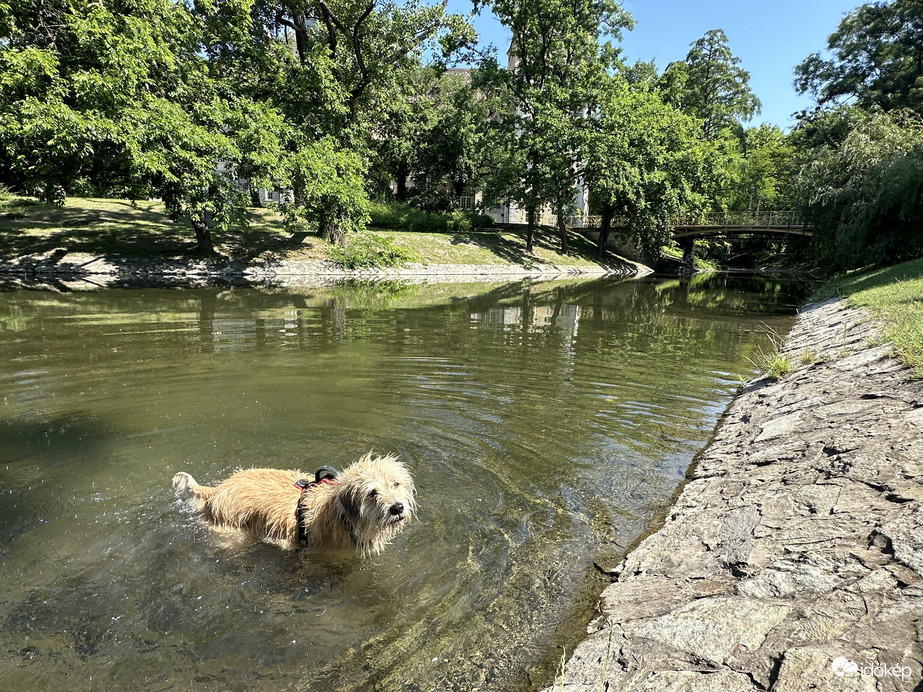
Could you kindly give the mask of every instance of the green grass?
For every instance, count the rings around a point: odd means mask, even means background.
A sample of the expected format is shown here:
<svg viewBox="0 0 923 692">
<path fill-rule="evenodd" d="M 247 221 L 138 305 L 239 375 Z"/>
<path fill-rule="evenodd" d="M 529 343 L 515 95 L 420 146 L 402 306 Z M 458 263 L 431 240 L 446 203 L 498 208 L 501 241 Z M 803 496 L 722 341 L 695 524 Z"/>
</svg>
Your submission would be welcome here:
<svg viewBox="0 0 923 692">
<path fill-rule="evenodd" d="M 885 323 L 884 338 L 894 344 L 895 350 L 902 360 L 914 369 L 915 376 L 923 378 L 923 258 L 885 268 L 847 274 L 833 279 L 818 290 L 812 298 L 816 300 L 837 296 L 843 297 L 850 306 L 864 308 Z"/>
<path fill-rule="evenodd" d="M 176 258 L 193 254 L 195 247 L 194 235 L 188 224 L 171 222 L 161 202 L 81 198 L 68 198 L 64 206 L 41 204 L 27 198 L 0 199 L 0 258 L 11 258 L 63 248 L 73 253 L 79 252 L 110 257 L 143 258 L 149 257 Z M 248 213 L 249 225 L 241 225 L 222 233 L 214 232 L 214 241 L 219 251 L 234 258 L 252 258 L 256 253 L 282 251 L 288 236 L 277 214 L 267 209 L 251 209 Z"/>
<path fill-rule="evenodd" d="M 355 239 L 345 247 L 334 247 L 329 250 L 331 258 L 345 269 L 356 270 L 375 268 L 391 268 L 398 267 L 411 262 L 420 262 L 422 258 L 415 250 L 394 244 L 390 236 L 366 233 Z"/>
<path fill-rule="evenodd" d="M 559 242 L 556 231 L 540 228 L 532 255 L 526 253 L 523 234 L 514 232 L 480 231 L 456 231 L 432 233 L 416 231 L 382 231 L 371 228 L 347 238 L 354 251 L 341 252 L 313 233 L 291 233 L 285 229 L 280 216 L 274 210 L 255 208 L 248 211 L 249 222 L 212 234 L 216 250 L 229 258 L 249 261 L 285 259 L 290 261 L 331 260 L 358 267 L 393 266 L 409 261 L 432 264 L 506 265 L 528 268 L 538 263 L 566 266 L 598 266 L 594 244 L 576 233 L 569 236 L 571 251 L 566 257 L 558 252 Z M 110 258 L 136 258 L 169 259 L 194 255 L 195 243 L 193 233 L 188 224 L 171 222 L 160 202 L 78 198 L 68 198 L 64 206 L 39 204 L 34 199 L 0 197 L 0 260 L 45 253 L 61 248 L 70 253 L 83 253 Z"/>
</svg>

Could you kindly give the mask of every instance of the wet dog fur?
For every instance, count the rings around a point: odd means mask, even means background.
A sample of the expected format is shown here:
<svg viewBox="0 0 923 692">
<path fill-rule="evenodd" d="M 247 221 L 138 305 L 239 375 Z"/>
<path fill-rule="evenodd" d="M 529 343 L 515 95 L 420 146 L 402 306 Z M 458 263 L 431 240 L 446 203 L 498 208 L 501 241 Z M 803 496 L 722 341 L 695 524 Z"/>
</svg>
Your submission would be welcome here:
<svg viewBox="0 0 923 692">
<path fill-rule="evenodd" d="M 297 470 L 254 469 L 238 471 L 214 487 L 201 486 L 187 472 L 178 472 L 173 478 L 174 487 L 187 495 L 213 528 L 235 530 L 289 549 L 305 548 L 314 551 L 333 551 L 354 550 L 363 555 L 377 554 L 409 523 L 416 510 L 414 482 L 406 466 L 393 455 L 378 456 L 370 452 L 345 469 L 334 484 L 321 483 L 302 492 L 295 484 L 299 479 L 314 477 Z M 299 535 L 299 518 L 303 526 L 306 545 L 302 546 Z"/>
</svg>

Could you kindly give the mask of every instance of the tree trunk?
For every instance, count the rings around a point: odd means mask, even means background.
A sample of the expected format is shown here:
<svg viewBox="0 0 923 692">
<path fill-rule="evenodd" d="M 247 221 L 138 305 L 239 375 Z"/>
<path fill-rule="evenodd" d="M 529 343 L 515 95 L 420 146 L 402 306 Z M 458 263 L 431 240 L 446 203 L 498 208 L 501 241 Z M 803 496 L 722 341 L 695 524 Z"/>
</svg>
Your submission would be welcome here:
<svg viewBox="0 0 923 692">
<path fill-rule="evenodd" d="M 556 216 L 557 225 L 561 242 L 561 254 L 566 256 L 569 252 L 568 231 L 564 215 L 559 211 Z"/>
<path fill-rule="evenodd" d="M 407 167 L 402 165 L 398 167 L 395 173 L 396 181 L 396 191 L 395 195 L 397 200 L 405 203 L 407 195 L 407 180 L 409 173 Z"/>
<path fill-rule="evenodd" d="M 526 253 L 533 254 L 535 231 L 536 211 L 534 207 L 533 207 L 527 209 L 526 247 Z"/>
<path fill-rule="evenodd" d="M 610 203 L 607 202 L 602 205 L 602 210 L 600 226 L 600 232 L 597 247 L 597 254 L 600 259 L 605 259 L 607 255 L 607 251 L 612 215 L 612 208 Z"/>
<path fill-rule="evenodd" d="M 258 189 L 251 185 L 249 187 L 249 191 L 251 206 L 256 208 L 262 207 Z"/>
<path fill-rule="evenodd" d="M 679 241 L 680 246 L 683 251 L 683 256 L 682 263 L 687 265 L 692 263 L 695 244 L 694 238 L 684 238 Z"/>
<path fill-rule="evenodd" d="M 324 211 L 321 213 L 319 221 L 319 233 L 324 237 L 332 244 L 345 248 L 347 245 L 346 235 L 342 226 L 338 221 L 337 215 L 336 211 L 331 209 L 331 204 L 328 202 L 324 202 Z"/>
<path fill-rule="evenodd" d="M 293 12 L 292 14 L 296 44 L 299 60 L 301 65 L 305 64 L 310 47 L 309 44 L 308 33 L 309 29 L 305 15 L 300 12 Z"/>
<path fill-rule="evenodd" d="M 198 216 L 192 216 L 191 221 L 195 233 L 197 245 L 196 250 L 198 254 L 208 256 L 216 254 L 213 244 L 208 222 L 208 212 L 204 212 Z"/>
</svg>

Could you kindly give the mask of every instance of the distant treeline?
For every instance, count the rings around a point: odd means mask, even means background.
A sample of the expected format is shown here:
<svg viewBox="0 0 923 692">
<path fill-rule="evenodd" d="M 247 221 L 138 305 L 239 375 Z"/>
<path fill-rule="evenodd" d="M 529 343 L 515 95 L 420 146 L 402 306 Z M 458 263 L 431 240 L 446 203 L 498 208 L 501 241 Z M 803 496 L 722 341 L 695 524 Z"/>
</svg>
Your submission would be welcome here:
<svg viewBox="0 0 923 692">
<path fill-rule="evenodd" d="M 810 257 L 832 269 L 900 260 L 923 253 L 920 228 L 923 181 L 923 3 L 909 0 L 863 4 L 843 19 L 823 54 L 810 55 L 796 70 L 795 89 L 815 96 L 817 108 L 802 114 L 793 131 L 745 125 L 761 107 L 722 30 L 710 31 L 692 44 L 686 58 L 659 71 L 653 63 L 625 64 L 617 44 L 633 18 L 614 0 L 477 0 L 476 8 L 493 13 L 513 33 L 509 64 L 477 46 L 476 35 L 464 16 L 446 13 L 444 4 L 356 0 L 22 0 L 0 4 L 0 183 L 9 191 L 61 203 L 68 195 L 163 199 L 174 220 L 190 223 L 202 253 L 213 252 L 211 231 L 240 221 L 260 189 L 280 191 L 279 209 L 292 228 L 312 230 L 339 244 L 369 220 L 370 200 L 397 199 L 433 213 L 452 210 L 476 192 L 484 206 L 510 200 L 526 213 L 530 250 L 540 212 L 552 214 L 566 252 L 566 220 L 575 213 L 579 184 L 590 188 L 590 213 L 601 216 L 604 238 L 612 217 L 628 223 L 642 246 L 652 250 L 669 241 L 670 222 L 720 210 L 795 209 L 808 213 L 815 226 Z"/>
</svg>

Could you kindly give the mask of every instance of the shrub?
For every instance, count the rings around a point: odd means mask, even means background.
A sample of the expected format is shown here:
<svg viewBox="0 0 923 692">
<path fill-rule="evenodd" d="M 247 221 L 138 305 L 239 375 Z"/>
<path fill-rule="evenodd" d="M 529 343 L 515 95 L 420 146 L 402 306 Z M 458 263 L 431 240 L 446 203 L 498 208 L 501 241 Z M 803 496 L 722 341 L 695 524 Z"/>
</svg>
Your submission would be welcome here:
<svg viewBox="0 0 923 692">
<path fill-rule="evenodd" d="M 391 237 L 387 236 L 365 233 L 352 238 L 347 247 L 331 247 L 328 255 L 342 268 L 352 270 L 399 267 L 409 262 L 422 261 L 420 255 L 412 249 L 404 248 L 394 244 Z"/>
<path fill-rule="evenodd" d="M 424 211 L 406 204 L 395 202 L 373 202 L 369 211 L 371 220 L 370 225 L 374 227 L 394 230 L 437 233 L 442 232 L 468 232 L 489 226 L 494 222 L 488 216 L 457 210 L 448 212 L 428 214 Z"/>
</svg>

